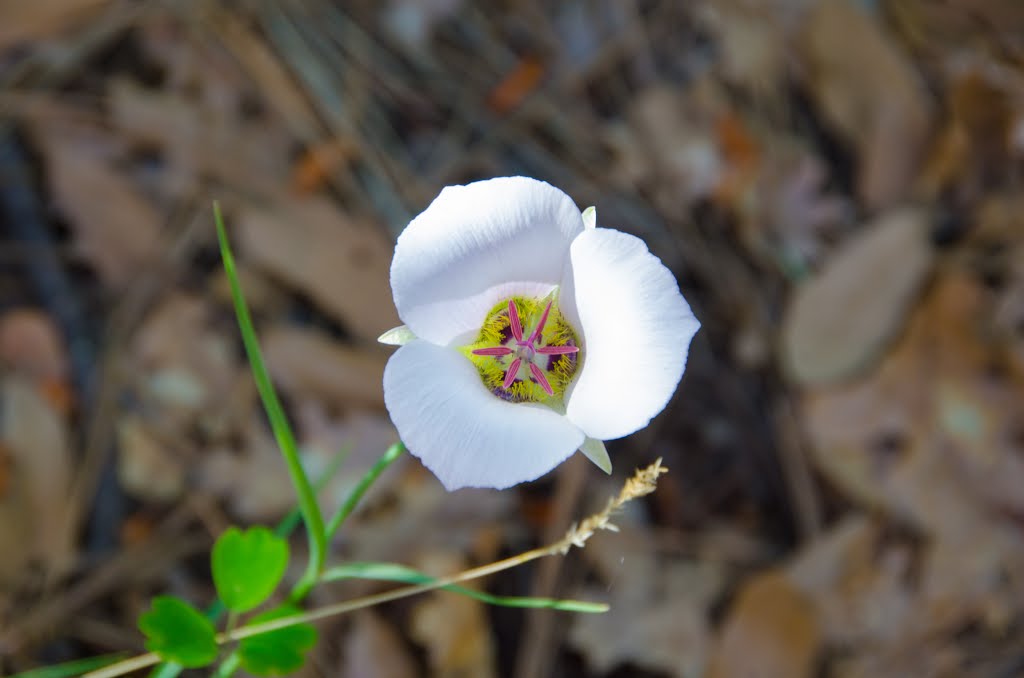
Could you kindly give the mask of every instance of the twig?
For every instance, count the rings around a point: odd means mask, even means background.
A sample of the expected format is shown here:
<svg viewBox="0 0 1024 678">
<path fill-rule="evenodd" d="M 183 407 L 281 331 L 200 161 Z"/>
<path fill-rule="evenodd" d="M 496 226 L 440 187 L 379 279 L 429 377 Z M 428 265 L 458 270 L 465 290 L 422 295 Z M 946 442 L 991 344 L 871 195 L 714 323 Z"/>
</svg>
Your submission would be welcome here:
<svg viewBox="0 0 1024 678">
<path fill-rule="evenodd" d="M 806 448 L 802 441 L 792 403 L 787 397 L 781 397 L 776 410 L 776 422 L 779 435 L 779 450 L 783 472 L 792 502 L 798 528 L 803 539 L 808 541 L 821 534 L 824 521 L 820 498 L 808 462 Z"/>
<path fill-rule="evenodd" d="M 567 554 L 572 547 L 583 548 L 588 540 L 598 530 L 618 531 L 611 521 L 615 513 L 628 501 L 649 494 L 655 490 L 658 477 L 667 471 L 660 458 L 646 468 L 640 469 L 627 481 L 618 495 L 610 499 L 603 510 L 572 526 L 561 539 L 547 546 L 531 550 L 513 557 L 468 570 L 424 584 L 405 587 L 344 602 L 303 613 L 243 627 L 230 632 L 217 634 L 216 641 L 221 645 L 285 628 L 326 618 L 434 590 L 486 576 L 547 556 Z M 159 656 L 149 653 L 85 674 L 84 678 L 115 678 L 135 670 L 158 664 L 161 660 Z"/>
</svg>

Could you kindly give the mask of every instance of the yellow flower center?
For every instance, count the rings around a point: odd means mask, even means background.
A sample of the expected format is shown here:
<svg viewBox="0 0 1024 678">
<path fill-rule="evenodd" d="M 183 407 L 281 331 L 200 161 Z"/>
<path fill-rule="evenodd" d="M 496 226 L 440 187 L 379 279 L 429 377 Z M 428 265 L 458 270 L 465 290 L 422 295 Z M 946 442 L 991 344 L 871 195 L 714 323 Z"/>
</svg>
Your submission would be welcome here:
<svg viewBox="0 0 1024 678">
<path fill-rule="evenodd" d="M 499 397 L 512 402 L 529 402 L 550 403 L 561 400 L 578 366 L 580 357 L 577 335 L 558 310 L 556 301 L 553 294 L 541 299 L 515 296 L 501 301 L 490 310 L 475 341 L 461 349 L 477 368 L 486 387 Z"/>
</svg>

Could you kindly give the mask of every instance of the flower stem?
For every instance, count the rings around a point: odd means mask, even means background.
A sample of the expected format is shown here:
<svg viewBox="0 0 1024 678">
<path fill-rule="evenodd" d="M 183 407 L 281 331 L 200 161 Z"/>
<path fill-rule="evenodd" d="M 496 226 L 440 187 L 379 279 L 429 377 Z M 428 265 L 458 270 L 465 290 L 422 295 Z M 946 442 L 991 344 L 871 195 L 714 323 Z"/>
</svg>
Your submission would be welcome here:
<svg viewBox="0 0 1024 678">
<path fill-rule="evenodd" d="M 299 507 L 306 527 L 310 553 L 308 566 L 299 583 L 304 586 L 311 586 L 318 578 L 326 559 L 326 537 L 323 520 L 312 486 L 301 464 L 296 442 L 267 370 L 237 274 L 235 263 L 226 232 L 218 202 L 214 202 L 214 216 L 224 268 L 228 278 L 235 312 L 256 385 L 297 495 Z"/>
</svg>

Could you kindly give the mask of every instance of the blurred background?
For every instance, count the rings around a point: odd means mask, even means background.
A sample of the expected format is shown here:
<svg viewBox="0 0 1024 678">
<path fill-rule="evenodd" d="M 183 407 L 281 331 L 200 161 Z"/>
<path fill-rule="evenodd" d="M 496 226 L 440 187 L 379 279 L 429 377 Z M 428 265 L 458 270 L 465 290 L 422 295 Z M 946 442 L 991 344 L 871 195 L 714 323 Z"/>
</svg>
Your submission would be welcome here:
<svg viewBox="0 0 1024 678">
<path fill-rule="evenodd" d="M 398 323 L 387 280 L 394 237 L 445 185 L 516 173 L 547 180 L 598 212 L 599 224 L 637 234 L 673 270 L 702 325 L 676 398 L 648 429 L 609 445 L 616 471 L 608 478 L 579 456 L 538 482 L 504 492 L 467 490 L 449 494 L 411 457 L 389 469 L 333 546 L 334 559 L 392 560 L 443 574 L 545 543 L 603 503 L 633 470 L 663 456 L 670 471 L 655 494 L 618 517 L 622 532 L 597 536 L 585 549 L 486 579 L 481 585 L 495 594 L 577 597 L 610 602 L 611 612 L 594 616 L 489 608 L 455 594 L 434 593 L 328 621 L 303 675 L 378 678 L 417 676 L 1011 677 L 1024 675 L 1024 366 L 1024 5 L 1014 0 L 583 0 L 476 3 L 457 0 L 259 1 L 0 0 L 0 674 L 142 645 L 134 622 L 154 594 L 174 593 L 202 606 L 214 598 L 207 558 L 213 538 L 230 524 L 273 523 L 291 507 L 293 495 L 247 370 L 215 242 L 210 202 L 221 200 L 267 359 L 315 476 L 348 455 L 322 499 L 330 509 L 396 437 L 383 409 L 381 375 L 388 353 L 374 338 Z M 372 584 L 317 588 L 314 606 L 379 589 Z"/>
</svg>

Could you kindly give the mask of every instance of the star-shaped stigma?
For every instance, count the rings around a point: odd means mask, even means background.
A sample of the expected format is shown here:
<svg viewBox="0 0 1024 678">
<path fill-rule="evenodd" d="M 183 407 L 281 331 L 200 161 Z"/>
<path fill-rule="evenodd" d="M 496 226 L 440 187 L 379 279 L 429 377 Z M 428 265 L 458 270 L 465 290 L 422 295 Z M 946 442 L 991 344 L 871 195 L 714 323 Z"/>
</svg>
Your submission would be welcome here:
<svg viewBox="0 0 1024 678">
<path fill-rule="evenodd" d="M 543 331 L 551 310 L 552 302 L 548 302 L 535 327 L 526 339 L 517 307 L 513 300 L 509 298 L 507 307 L 511 336 L 503 345 L 478 348 L 471 351 L 474 355 L 494 357 L 514 356 L 506 371 L 502 388 L 508 390 L 518 378 L 524 366 L 549 397 L 554 395 L 554 389 L 546 375 L 546 367 L 550 356 L 573 354 L 579 352 L 579 347 L 574 345 L 544 345 L 543 340 Z"/>
</svg>

